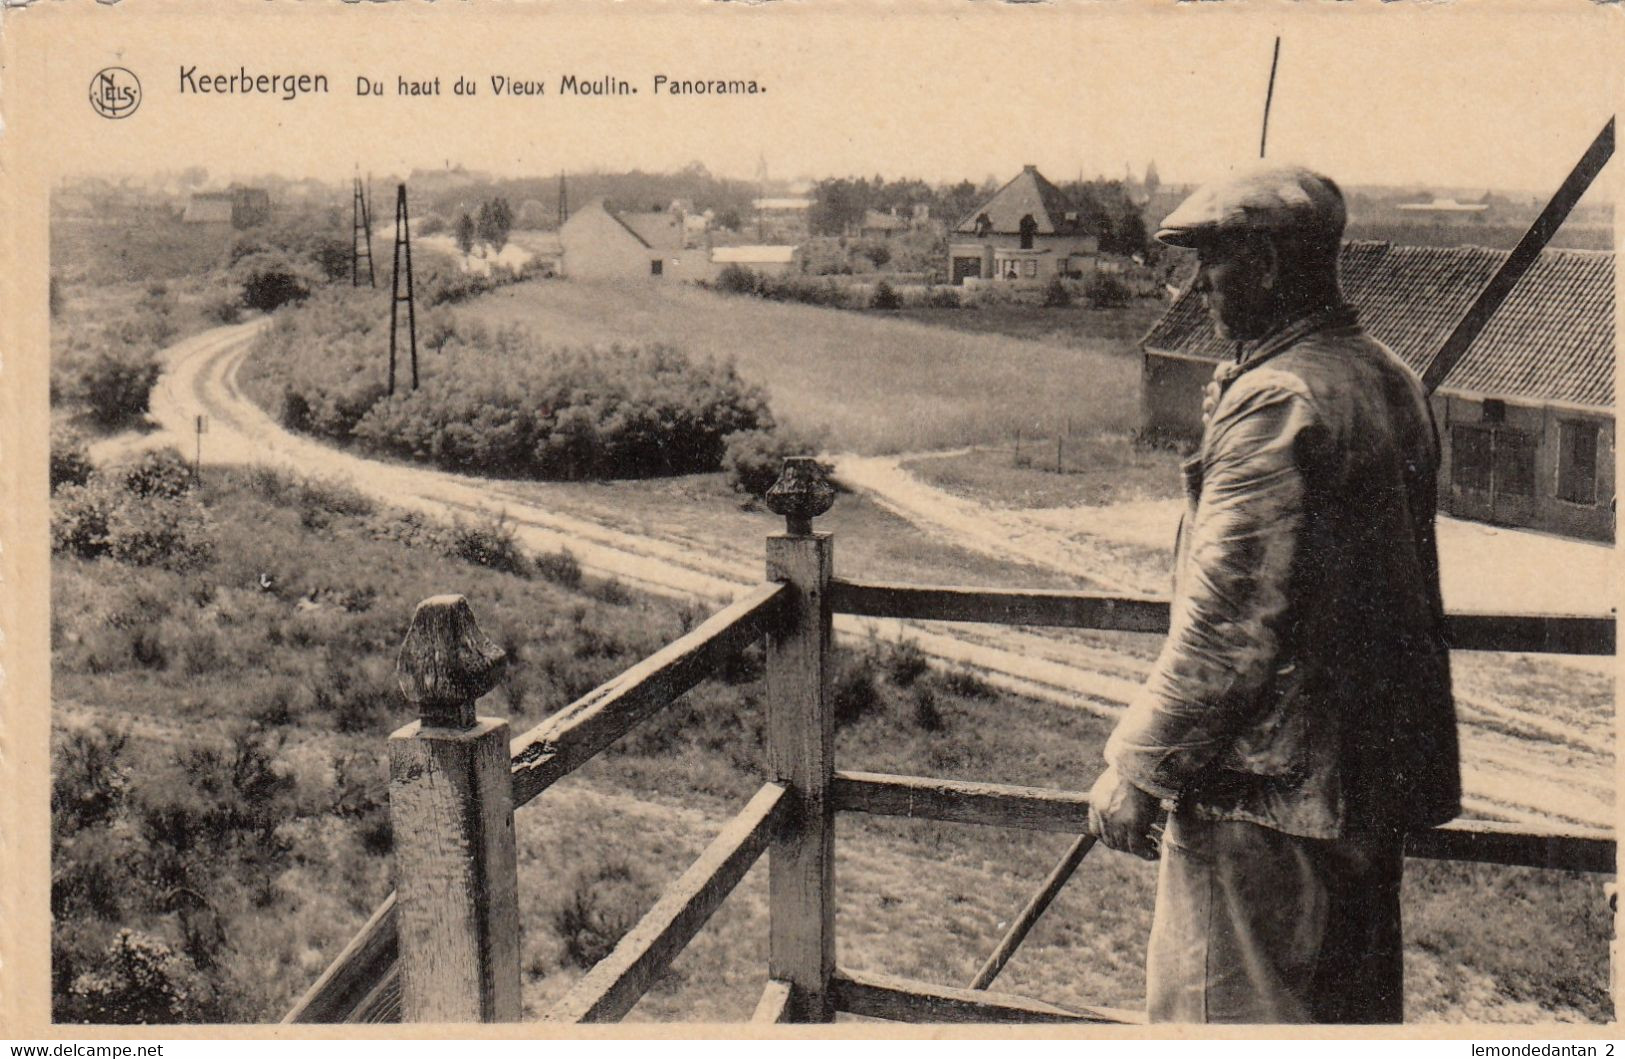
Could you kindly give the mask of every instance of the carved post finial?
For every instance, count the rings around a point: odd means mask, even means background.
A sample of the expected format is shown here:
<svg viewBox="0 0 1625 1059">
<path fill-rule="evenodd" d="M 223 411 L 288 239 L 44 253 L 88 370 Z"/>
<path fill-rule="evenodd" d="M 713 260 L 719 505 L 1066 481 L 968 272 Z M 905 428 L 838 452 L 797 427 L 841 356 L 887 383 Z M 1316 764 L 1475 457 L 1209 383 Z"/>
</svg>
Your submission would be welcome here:
<svg viewBox="0 0 1625 1059">
<path fill-rule="evenodd" d="M 475 701 L 495 686 L 507 655 L 480 630 L 463 595 L 440 595 L 423 600 L 416 608 L 398 656 L 396 677 L 405 699 L 418 709 L 423 726 L 467 729 L 476 725 Z"/>
<path fill-rule="evenodd" d="M 835 490 L 827 480 L 817 458 L 810 456 L 784 458 L 780 476 L 763 497 L 770 510 L 785 517 L 787 532 L 794 536 L 807 536 L 812 534 L 812 519 L 828 511 L 835 500 Z"/>
</svg>

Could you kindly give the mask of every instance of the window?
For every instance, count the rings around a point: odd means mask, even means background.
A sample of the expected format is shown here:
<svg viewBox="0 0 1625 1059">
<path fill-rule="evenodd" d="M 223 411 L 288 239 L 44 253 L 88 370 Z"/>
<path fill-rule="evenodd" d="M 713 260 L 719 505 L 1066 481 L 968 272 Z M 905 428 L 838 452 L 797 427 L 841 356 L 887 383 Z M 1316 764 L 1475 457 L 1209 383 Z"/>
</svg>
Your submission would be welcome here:
<svg viewBox="0 0 1625 1059">
<path fill-rule="evenodd" d="M 1599 432 L 1597 424 L 1581 421 L 1560 421 L 1558 464 L 1558 498 L 1569 502 L 1591 505 L 1597 501 L 1597 483 L 1596 478 Z"/>
<path fill-rule="evenodd" d="M 650 272 L 652 276 L 659 276 L 663 275 L 663 265 L 664 263 L 662 259 L 652 259 L 650 265 Z"/>
<path fill-rule="evenodd" d="M 1037 274 L 1037 261 L 1034 259 L 1029 259 L 1024 262 L 1024 272 L 1027 278 L 1036 278 Z"/>
<path fill-rule="evenodd" d="M 1460 488 L 1484 492 L 1489 492 L 1491 485 L 1493 438 L 1492 431 L 1478 427 L 1456 426 L 1452 428 L 1452 483 Z"/>
<path fill-rule="evenodd" d="M 1019 223 L 1018 229 L 1021 249 L 1028 250 L 1033 249 L 1035 236 L 1039 225 L 1030 213 L 1022 217 Z"/>
</svg>

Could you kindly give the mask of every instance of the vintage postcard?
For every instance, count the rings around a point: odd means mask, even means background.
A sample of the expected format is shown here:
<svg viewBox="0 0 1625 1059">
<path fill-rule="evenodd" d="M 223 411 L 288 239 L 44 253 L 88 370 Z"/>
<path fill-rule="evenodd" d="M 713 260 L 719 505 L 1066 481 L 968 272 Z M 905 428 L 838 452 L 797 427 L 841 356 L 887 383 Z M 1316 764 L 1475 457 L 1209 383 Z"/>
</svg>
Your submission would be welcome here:
<svg viewBox="0 0 1625 1059">
<path fill-rule="evenodd" d="M 10 1038 L 364 1036 L 393 1021 L 436 1035 L 573 1036 L 616 1021 L 653 1035 L 762 1035 L 811 1022 L 832 1037 L 1007 1032 L 1194 1038 L 1225 1022 L 1268 1036 L 1603 1038 L 1616 1018 L 1616 199 L 1622 15 L 1618 4 L 922 3 L 43 2 L 5 9 L 0 27 L 0 337 L 3 856 L 0 860 L 0 1009 Z"/>
</svg>

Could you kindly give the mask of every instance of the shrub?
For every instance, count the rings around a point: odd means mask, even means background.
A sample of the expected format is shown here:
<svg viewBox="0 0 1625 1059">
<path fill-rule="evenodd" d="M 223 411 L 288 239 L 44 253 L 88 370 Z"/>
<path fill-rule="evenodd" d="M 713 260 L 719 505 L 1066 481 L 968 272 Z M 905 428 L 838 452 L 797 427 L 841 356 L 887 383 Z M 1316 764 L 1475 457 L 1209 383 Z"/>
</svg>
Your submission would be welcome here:
<svg viewBox="0 0 1625 1059">
<path fill-rule="evenodd" d="M 206 1020 L 209 1007 L 204 989 L 193 968 L 166 943 L 150 935 L 123 928 L 115 935 L 95 969 L 79 974 L 70 985 L 65 1021 L 113 1024 L 162 1024 Z"/>
<path fill-rule="evenodd" d="M 949 286 L 937 286 L 929 289 L 926 299 L 926 304 L 933 308 L 960 308 L 962 304 L 959 292 L 956 288 Z"/>
<path fill-rule="evenodd" d="M 119 426 L 148 412 L 151 392 L 161 372 L 161 365 L 150 351 L 128 350 L 117 352 L 107 349 L 89 359 L 81 369 L 74 385 L 75 396 L 87 406 L 92 418 L 105 427 Z"/>
<path fill-rule="evenodd" d="M 730 263 L 723 268 L 715 280 L 715 288 L 725 293 L 736 294 L 757 294 L 759 289 L 759 278 L 755 272 L 736 263 Z"/>
<path fill-rule="evenodd" d="M 176 498 L 187 492 L 193 485 L 192 468 L 181 454 L 171 446 L 147 451 L 113 469 L 112 475 L 125 492 L 137 497 Z"/>
<path fill-rule="evenodd" d="M 119 495 L 102 480 L 93 479 L 82 485 L 65 485 L 53 495 L 51 527 L 53 552 L 61 552 L 84 558 L 93 558 L 106 554 L 109 524 L 113 509 L 120 499 Z"/>
<path fill-rule="evenodd" d="M 839 727 L 854 723 L 882 709 L 884 701 L 874 681 L 871 660 L 864 656 L 849 663 L 835 680 L 831 689 L 831 705 L 835 723 Z"/>
<path fill-rule="evenodd" d="M 483 514 L 476 521 L 468 522 L 458 519 L 454 521 L 449 535 L 448 554 L 464 561 L 508 573 L 527 577 L 531 566 L 517 543 L 514 527 L 503 514 Z"/>
<path fill-rule="evenodd" d="M 50 442 L 49 473 L 50 489 L 53 494 L 62 485 L 82 485 L 88 481 L 95 468 L 91 460 L 83 438 L 76 432 L 61 427 L 53 427 Z"/>
<path fill-rule="evenodd" d="M 242 288 L 241 303 L 249 308 L 269 312 L 288 304 L 303 301 L 321 279 L 314 265 L 285 253 L 266 251 L 247 255 L 233 267 L 233 276 Z"/>
<path fill-rule="evenodd" d="M 559 551 L 539 554 L 533 557 L 533 563 L 536 574 L 544 579 L 570 589 L 578 588 L 582 584 L 583 573 L 579 562 L 567 548 Z"/>
<path fill-rule="evenodd" d="M 1072 302 L 1072 294 L 1066 282 L 1059 276 L 1053 276 L 1046 285 L 1043 292 L 1043 306 L 1051 308 L 1064 308 L 1070 306 Z"/>
<path fill-rule="evenodd" d="M 205 298 L 199 308 L 204 318 L 218 324 L 227 325 L 235 324 L 241 321 L 244 307 L 242 293 L 238 291 L 224 290 L 212 294 Z"/>
<path fill-rule="evenodd" d="M 656 897 L 653 886 L 626 862 L 612 861 L 577 873 L 564 904 L 554 915 L 554 927 L 563 942 L 565 959 L 582 970 L 594 966 L 610 953 L 623 936 L 635 925 Z"/>
<path fill-rule="evenodd" d="M 921 686 L 915 688 L 913 700 L 914 723 L 923 731 L 935 733 L 945 729 L 946 721 L 937 703 L 935 694 L 929 687 Z"/>
<path fill-rule="evenodd" d="M 875 287 L 870 304 L 871 308 L 878 310 L 895 310 L 902 308 L 902 300 L 890 283 L 882 279 Z"/>
<path fill-rule="evenodd" d="M 943 678 L 943 685 L 950 693 L 964 698 L 977 699 L 991 699 L 997 696 L 997 690 L 969 667 L 957 667 L 948 671 Z"/>
<path fill-rule="evenodd" d="M 121 805 L 128 786 L 128 777 L 123 760 L 128 741 L 127 733 L 96 729 L 70 729 L 54 752 L 51 782 L 51 807 L 53 826 L 72 831 L 109 822 Z"/>
<path fill-rule="evenodd" d="M 740 431 L 727 438 L 721 466 L 732 489 L 760 499 L 779 477 L 785 457 L 807 455 L 817 450 L 815 444 L 795 432 L 781 429 Z M 828 464 L 821 464 L 825 474 L 832 473 L 833 467 Z"/>
<path fill-rule="evenodd" d="M 1127 304 L 1130 293 L 1128 289 L 1119 279 L 1107 273 L 1098 272 L 1085 284 L 1084 294 L 1091 308 L 1098 309 L 1117 307 Z"/>
<path fill-rule="evenodd" d="M 906 688 L 912 686 L 918 678 L 930 670 L 929 658 L 914 639 L 902 638 L 886 645 L 880 656 L 881 668 L 891 683 L 898 687 Z"/>
</svg>

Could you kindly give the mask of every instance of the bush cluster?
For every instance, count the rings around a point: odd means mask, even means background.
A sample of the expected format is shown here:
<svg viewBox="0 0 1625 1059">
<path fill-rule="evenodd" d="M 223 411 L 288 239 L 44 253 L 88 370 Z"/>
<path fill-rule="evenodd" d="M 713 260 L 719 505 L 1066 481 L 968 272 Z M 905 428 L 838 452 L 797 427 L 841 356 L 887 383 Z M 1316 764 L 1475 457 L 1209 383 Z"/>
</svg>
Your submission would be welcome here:
<svg viewBox="0 0 1625 1059">
<path fill-rule="evenodd" d="M 741 430 L 727 437 L 721 467 L 732 490 L 760 499 L 778 478 L 785 458 L 812 454 L 820 450 L 818 443 L 794 431 L 784 428 Z M 820 464 L 826 476 L 833 474 L 833 465 Z"/>
<path fill-rule="evenodd" d="M 213 547 L 210 519 L 200 503 L 189 493 L 192 482 L 190 468 L 175 449 L 162 449 L 149 452 L 115 468 L 91 471 L 82 482 L 61 484 L 52 497 L 52 550 L 86 558 L 105 557 L 133 565 L 187 569 L 207 558 Z"/>
<path fill-rule="evenodd" d="M 737 264 L 730 264 L 721 271 L 711 286 L 724 293 L 749 295 L 770 300 L 839 308 L 851 307 L 852 301 L 849 289 L 832 280 L 789 274 L 770 274 L 758 272 Z"/>
<path fill-rule="evenodd" d="M 1083 292 L 1091 308 L 1098 309 L 1118 307 L 1127 304 L 1131 293 L 1127 285 L 1115 276 L 1104 272 L 1096 272 L 1085 285 Z"/>
<path fill-rule="evenodd" d="M 279 321 L 258 340 L 254 368 L 267 388 L 280 389 L 277 413 L 287 427 L 462 472 L 561 480 L 644 477 L 712 471 L 721 466 L 729 434 L 773 426 L 764 392 L 740 379 L 731 364 L 695 361 L 664 345 L 545 349 L 521 330 L 462 327 L 446 320 L 438 354 L 423 357 L 419 389 L 404 388 L 407 367 L 398 364 L 397 394 L 388 396 L 382 369 L 387 363 L 387 337 L 368 315 L 348 312 L 344 298 L 322 297 Z"/>
</svg>

